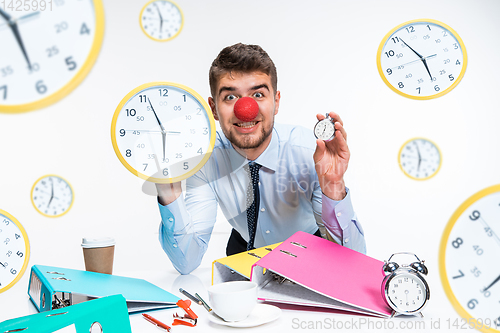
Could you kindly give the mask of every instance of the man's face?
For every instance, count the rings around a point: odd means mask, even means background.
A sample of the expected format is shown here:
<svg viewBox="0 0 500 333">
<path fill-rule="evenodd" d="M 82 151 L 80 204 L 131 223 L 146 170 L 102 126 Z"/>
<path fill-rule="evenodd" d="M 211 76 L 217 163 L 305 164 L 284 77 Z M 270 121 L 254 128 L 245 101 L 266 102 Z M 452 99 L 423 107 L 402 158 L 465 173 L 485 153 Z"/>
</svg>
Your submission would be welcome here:
<svg viewBox="0 0 500 333">
<path fill-rule="evenodd" d="M 274 117 L 278 112 L 280 96 L 280 91 L 274 93 L 271 83 L 271 77 L 261 72 L 243 73 L 236 72 L 231 74 L 227 73 L 220 78 L 216 91 L 216 96 L 208 99 L 215 119 L 219 121 L 221 129 L 230 142 L 239 149 L 252 149 L 259 154 L 263 152 L 271 140 L 271 135 L 274 122 Z M 238 119 L 234 113 L 234 105 L 240 97 L 251 97 L 256 101 L 259 107 L 259 111 L 255 119 L 250 122 L 244 122 Z"/>
</svg>

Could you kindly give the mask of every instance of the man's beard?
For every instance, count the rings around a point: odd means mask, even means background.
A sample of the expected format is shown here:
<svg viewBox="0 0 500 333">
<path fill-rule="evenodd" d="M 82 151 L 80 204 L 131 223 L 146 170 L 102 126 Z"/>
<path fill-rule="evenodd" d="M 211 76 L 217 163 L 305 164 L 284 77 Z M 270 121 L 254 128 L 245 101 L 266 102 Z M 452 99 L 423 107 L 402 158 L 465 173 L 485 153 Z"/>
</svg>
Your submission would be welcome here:
<svg viewBox="0 0 500 333">
<path fill-rule="evenodd" d="M 257 148 L 271 135 L 273 127 L 273 124 L 267 132 L 263 125 L 261 128 L 260 134 L 256 139 L 254 135 L 245 135 L 242 137 L 238 137 L 238 139 L 231 133 L 224 133 L 226 137 L 232 144 L 238 148 L 243 149 L 252 149 Z"/>
</svg>

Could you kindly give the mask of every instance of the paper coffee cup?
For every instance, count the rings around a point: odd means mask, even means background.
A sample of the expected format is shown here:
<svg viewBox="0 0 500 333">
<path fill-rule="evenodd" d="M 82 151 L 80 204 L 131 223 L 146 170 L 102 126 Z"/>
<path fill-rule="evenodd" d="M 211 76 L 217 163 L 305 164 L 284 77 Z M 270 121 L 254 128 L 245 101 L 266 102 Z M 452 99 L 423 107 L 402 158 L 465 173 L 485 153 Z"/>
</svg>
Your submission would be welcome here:
<svg viewBox="0 0 500 333">
<path fill-rule="evenodd" d="M 86 270 L 89 271 L 103 273 L 108 274 L 112 274 L 114 254 L 115 244 L 115 240 L 110 237 L 105 237 L 101 238 L 82 238 L 82 245 Z"/>
</svg>

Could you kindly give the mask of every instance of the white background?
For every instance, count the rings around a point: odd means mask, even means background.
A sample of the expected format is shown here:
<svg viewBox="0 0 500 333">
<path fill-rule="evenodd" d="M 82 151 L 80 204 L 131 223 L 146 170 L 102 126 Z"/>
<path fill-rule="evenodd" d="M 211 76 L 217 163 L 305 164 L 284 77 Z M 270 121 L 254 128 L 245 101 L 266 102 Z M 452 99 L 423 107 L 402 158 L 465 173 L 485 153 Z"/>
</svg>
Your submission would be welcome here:
<svg viewBox="0 0 500 333">
<path fill-rule="evenodd" d="M 84 269 L 80 238 L 91 235 L 108 235 L 116 238 L 115 273 L 146 278 L 151 270 L 159 277 L 153 281 L 170 291 L 177 274 L 158 242 L 159 214 L 155 197 L 144 193 L 141 181 L 124 168 L 114 153 L 110 135 L 111 120 L 116 107 L 126 94 L 139 85 L 154 81 L 170 81 L 187 85 L 205 97 L 209 96 L 208 71 L 210 64 L 223 47 L 239 42 L 262 45 L 277 65 L 281 105 L 275 122 L 303 125 L 311 129 L 316 122 L 315 114 L 334 111 L 340 114 L 344 122 L 352 155 L 346 177 L 355 210 L 364 228 L 369 256 L 382 260 L 399 251 L 412 251 L 425 260 L 430 272 L 427 280 L 431 289 L 431 300 L 424 313 L 428 320 L 441 318 L 441 329 L 445 328 L 446 320 L 457 316 L 443 291 L 438 272 L 438 248 L 443 229 L 454 211 L 465 199 L 482 189 L 500 182 L 500 142 L 498 102 L 500 38 L 500 0 L 431 0 L 285 1 L 177 0 L 185 19 L 184 29 L 176 39 L 163 43 L 148 39 L 139 26 L 139 14 L 146 1 L 104 0 L 105 20 L 105 37 L 97 62 L 83 83 L 64 99 L 43 109 L 19 114 L 0 114 L 0 208 L 15 216 L 25 227 L 31 244 L 31 258 L 28 270 L 16 285 L 0 295 L 0 320 L 33 313 L 34 309 L 26 303 L 29 269 L 34 264 Z M 455 89 L 438 99 L 419 101 L 405 98 L 395 93 L 384 84 L 377 71 L 376 52 L 383 38 L 394 26 L 418 18 L 436 19 L 452 27 L 464 41 L 469 59 L 465 76 Z M 75 203 L 69 213 L 55 220 L 36 213 L 30 201 L 30 192 L 35 180 L 46 174 L 57 174 L 68 180 L 75 190 Z M 438 175 L 426 181 L 415 181 L 405 176 L 398 166 L 398 152 L 403 143 L 414 137 L 426 137 L 441 148 L 443 163 Z M 213 240 L 200 268 L 194 272 L 204 286 L 210 285 L 211 261 L 223 256 L 229 228 L 223 216 L 219 214 Z M 292 330 L 291 314 L 272 327 Z M 323 318 L 324 314 L 299 312 L 300 319 Z M 16 310 L 15 301 L 24 304 Z"/>
</svg>

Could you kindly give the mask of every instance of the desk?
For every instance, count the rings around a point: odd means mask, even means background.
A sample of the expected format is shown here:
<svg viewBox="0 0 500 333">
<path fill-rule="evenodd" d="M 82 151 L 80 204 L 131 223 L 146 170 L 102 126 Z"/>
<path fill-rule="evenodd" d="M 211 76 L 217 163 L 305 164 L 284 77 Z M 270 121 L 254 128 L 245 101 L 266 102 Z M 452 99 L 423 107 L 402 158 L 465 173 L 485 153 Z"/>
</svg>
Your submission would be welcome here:
<svg viewBox="0 0 500 333">
<path fill-rule="evenodd" d="M 221 332 L 225 331 L 254 332 L 291 332 L 295 331 L 368 332 L 427 332 L 431 331 L 442 332 L 457 332 L 451 324 L 457 319 L 460 324 L 460 319 L 450 306 L 442 290 L 439 280 L 438 271 L 431 272 L 431 299 L 424 311 L 424 318 L 416 317 L 402 317 L 387 319 L 339 313 L 332 310 L 306 309 L 294 307 L 282 307 L 283 311 L 281 317 L 275 321 L 258 327 L 241 329 L 217 325 L 209 321 L 207 311 L 201 306 L 194 304 L 190 307 L 199 317 L 197 326 L 193 328 L 184 326 L 174 326 L 172 332 Z M 208 302 L 207 288 L 211 285 L 211 264 L 213 260 L 224 256 L 225 245 L 229 236 L 229 230 L 216 231 L 212 234 L 209 249 L 199 268 L 189 275 L 181 275 L 172 268 L 154 268 L 150 270 L 134 271 L 127 270 L 123 265 L 114 267 L 114 274 L 144 279 L 184 299 L 186 298 L 177 290 L 181 287 L 194 294 L 196 292 Z M 21 316 L 37 313 L 27 294 L 29 271 L 27 271 L 21 280 L 13 287 L 0 295 L 0 321 Z M 129 315 L 133 333 L 158 333 L 158 329 L 142 318 L 141 313 Z M 173 313 L 183 314 L 183 310 L 178 308 L 147 312 L 171 327 Z M 37 262 L 30 262 L 30 267 Z M 476 331 L 468 329 L 471 333 Z"/>
</svg>

